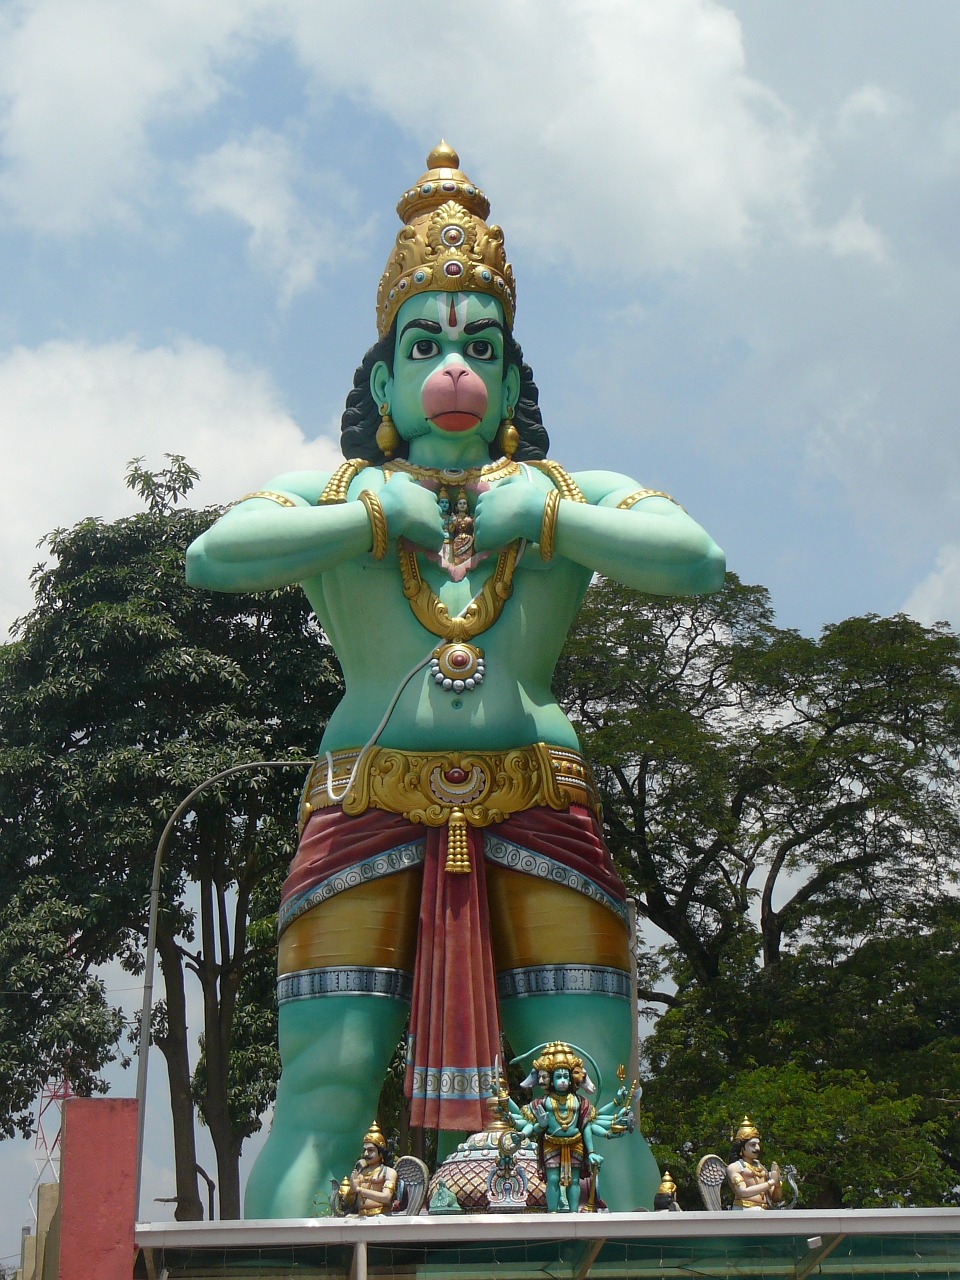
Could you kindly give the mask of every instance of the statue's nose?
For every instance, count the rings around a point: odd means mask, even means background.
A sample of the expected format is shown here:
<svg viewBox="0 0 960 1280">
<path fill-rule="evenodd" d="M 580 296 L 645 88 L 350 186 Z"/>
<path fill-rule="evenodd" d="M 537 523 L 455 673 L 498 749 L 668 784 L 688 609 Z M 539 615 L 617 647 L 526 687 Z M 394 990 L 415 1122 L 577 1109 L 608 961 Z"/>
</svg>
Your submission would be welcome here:
<svg viewBox="0 0 960 1280">
<path fill-rule="evenodd" d="M 467 367 L 458 362 L 446 366 L 441 372 L 450 379 L 454 387 L 456 387 L 460 379 L 468 373 Z"/>
</svg>

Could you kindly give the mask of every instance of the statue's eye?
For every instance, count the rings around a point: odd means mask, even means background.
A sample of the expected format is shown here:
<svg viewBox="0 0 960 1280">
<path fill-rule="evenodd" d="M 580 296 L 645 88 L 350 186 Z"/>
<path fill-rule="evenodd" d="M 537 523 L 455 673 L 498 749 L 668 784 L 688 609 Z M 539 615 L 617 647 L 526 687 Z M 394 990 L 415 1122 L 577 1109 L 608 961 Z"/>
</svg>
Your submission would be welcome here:
<svg viewBox="0 0 960 1280">
<path fill-rule="evenodd" d="M 412 359 L 417 360 L 431 359 L 439 353 L 439 345 L 436 341 L 429 339 L 421 339 L 414 343 L 410 354 Z"/>
<path fill-rule="evenodd" d="M 489 340 L 483 339 L 474 339 L 464 348 L 466 356 L 483 361 L 490 361 L 495 359 L 496 353 L 494 346 Z"/>
</svg>

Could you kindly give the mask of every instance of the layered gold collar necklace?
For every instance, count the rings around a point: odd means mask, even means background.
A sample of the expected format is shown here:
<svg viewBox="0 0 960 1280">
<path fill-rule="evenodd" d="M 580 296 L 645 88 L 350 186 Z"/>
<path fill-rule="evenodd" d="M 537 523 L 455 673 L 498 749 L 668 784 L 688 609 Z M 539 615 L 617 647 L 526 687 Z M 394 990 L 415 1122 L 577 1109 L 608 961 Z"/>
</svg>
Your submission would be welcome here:
<svg viewBox="0 0 960 1280">
<path fill-rule="evenodd" d="M 512 592 L 513 576 L 519 556 L 520 541 L 516 539 L 498 553 L 496 568 L 481 589 L 456 616 L 451 617 L 447 607 L 421 576 L 416 551 L 404 538 L 397 542 L 397 553 L 404 594 L 417 621 L 428 631 L 443 641 L 431 654 L 431 675 L 437 686 L 456 694 L 472 690 L 483 682 L 485 674 L 484 649 L 469 642 L 495 624 Z M 398 458 L 383 466 L 385 475 L 397 469 L 422 482 L 426 481 L 442 486 L 462 486 L 479 481 L 496 481 L 518 473 L 520 465 L 505 457 L 481 467 L 462 469 L 420 468 Z"/>
</svg>

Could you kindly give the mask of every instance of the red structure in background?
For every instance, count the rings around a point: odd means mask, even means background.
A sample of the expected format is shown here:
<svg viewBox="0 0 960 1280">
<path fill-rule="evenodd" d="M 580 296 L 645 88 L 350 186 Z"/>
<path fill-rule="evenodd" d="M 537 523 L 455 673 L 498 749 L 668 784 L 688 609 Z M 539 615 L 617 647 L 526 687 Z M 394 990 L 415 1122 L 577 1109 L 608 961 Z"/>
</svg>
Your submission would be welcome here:
<svg viewBox="0 0 960 1280">
<path fill-rule="evenodd" d="M 59 1182 L 59 1164 L 62 1129 L 62 1104 L 73 1095 L 69 1079 L 50 1079 L 43 1088 L 38 1103 L 35 1138 L 37 1176 L 31 1191 L 30 1200 L 33 1206 L 35 1192 L 47 1168 L 51 1170 L 55 1180 Z M 52 1122 L 55 1118 L 56 1130 L 51 1140 L 48 1130 L 52 1131 Z"/>
<path fill-rule="evenodd" d="M 69 1097 L 63 1102 L 60 1172 L 60 1247 L 59 1280 L 130 1280 L 133 1265 L 136 1201 L 137 1109 L 136 1099 L 86 1098 Z"/>
</svg>

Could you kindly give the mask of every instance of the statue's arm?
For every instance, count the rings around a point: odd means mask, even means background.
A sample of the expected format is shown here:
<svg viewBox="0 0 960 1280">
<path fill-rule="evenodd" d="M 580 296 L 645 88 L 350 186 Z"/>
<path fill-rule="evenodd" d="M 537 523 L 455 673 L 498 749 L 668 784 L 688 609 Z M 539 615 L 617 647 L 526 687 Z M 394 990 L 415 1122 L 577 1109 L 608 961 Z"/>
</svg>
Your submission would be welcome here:
<svg viewBox="0 0 960 1280">
<path fill-rule="evenodd" d="M 221 591 L 243 591 L 272 589 L 310 578 L 342 560 L 361 555 L 372 547 L 372 530 L 366 510 L 359 501 L 321 507 L 315 504 L 329 476 L 319 473 L 297 473 L 280 476 L 233 506 L 187 549 L 186 564 L 188 584 Z"/>
<path fill-rule="evenodd" d="M 559 504 L 556 537 L 557 553 L 628 586 L 656 594 L 695 595 L 718 590 L 724 584 L 725 555 L 703 528 L 670 498 L 653 495 L 632 499 L 644 489 L 629 477 L 609 472 L 586 472 L 574 477 L 587 500 L 586 504 L 564 501 Z M 633 503 L 623 508 L 619 504 L 624 501 Z"/>
<path fill-rule="evenodd" d="M 554 534 L 554 553 L 631 587 L 657 594 L 695 595 L 717 590 L 724 584 L 725 555 L 705 531 L 681 507 L 666 497 L 646 496 L 630 502 L 634 495 L 642 492 L 641 486 L 626 476 L 608 472 L 588 472 L 573 476 L 587 501 L 580 503 L 565 498 L 557 504 Z M 548 488 L 518 478 L 482 497 L 478 506 L 476 537 L 478 549 L 489 549 L 511 537 L 524 536 L 532 543 L 541 543 Z"/>
<path fill-rule="evenodd" d="M 584 1150 L 588 1158 L 588 1162 L 591 1167 L 599 1167 L 603 1162 L 603 1158 L 595 1151 L 594 1142 L 595 1125 L 597 1114 L 595 1109 L 591 1108 L 588 1112 L 581 1128 Z"/>
<path fill-rule="evenodd" d="M 730 1183 L 734 1190 L 741 1198 L 754 1199 L 761 1199 L 777 1185 L 773 1179 L 761 1180 L 748 1184 L 738 1161 L 728 1165 L 727 1172 Z"/>
<path fill-rule="evenodd" d="M 329 477 L 320 473 L 296 473 L 276 478 L 264 489 L 236 504 L 187 549 L 187 580 L 190 585 L 225 591 L 253 591 L 271 589 L 310 579 L 341 563 L 373 551 L 374 533 L 369 512 L 357 496 L 363 488 L 377 494 L 384 517 L 388 542 L 403 534 L 417 539 L 423 545 L 440 547 L 443 535 L 435 499 L 402 475 L 395 476 L 385 485 L 380 472 L 373 469 L 354 480 L 348 502 L 315 505 Z"/>
</svg>

